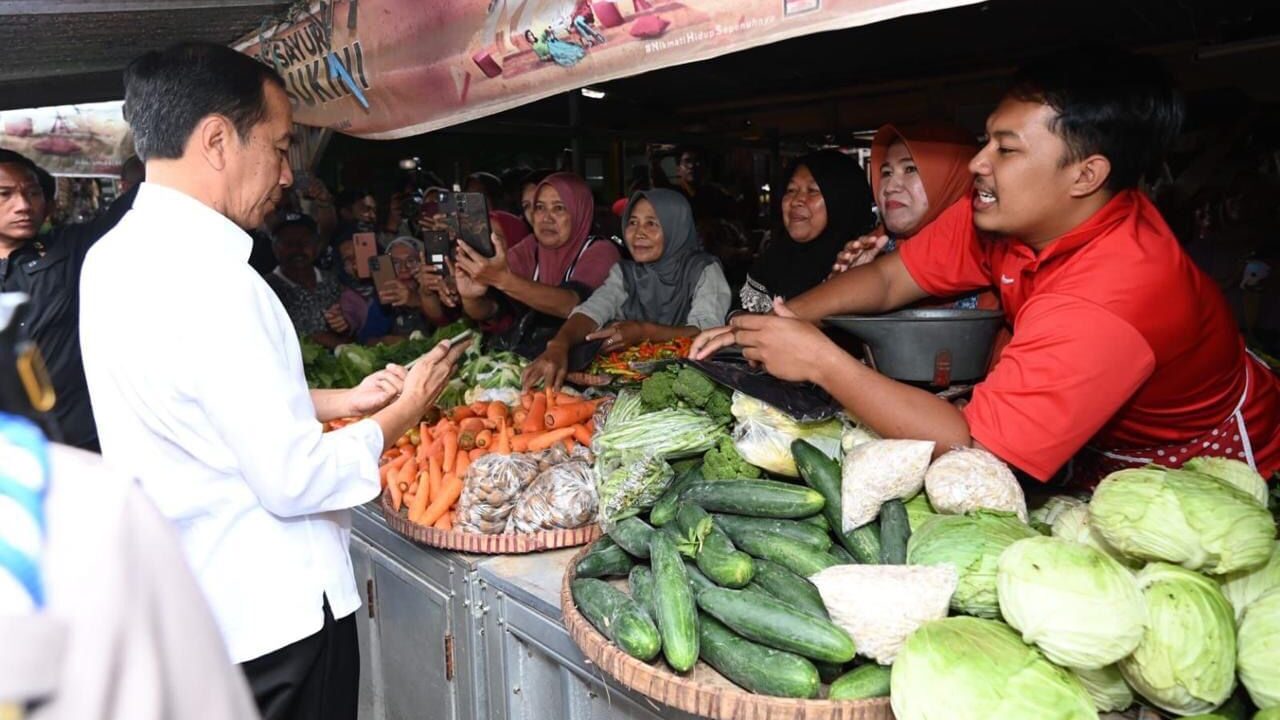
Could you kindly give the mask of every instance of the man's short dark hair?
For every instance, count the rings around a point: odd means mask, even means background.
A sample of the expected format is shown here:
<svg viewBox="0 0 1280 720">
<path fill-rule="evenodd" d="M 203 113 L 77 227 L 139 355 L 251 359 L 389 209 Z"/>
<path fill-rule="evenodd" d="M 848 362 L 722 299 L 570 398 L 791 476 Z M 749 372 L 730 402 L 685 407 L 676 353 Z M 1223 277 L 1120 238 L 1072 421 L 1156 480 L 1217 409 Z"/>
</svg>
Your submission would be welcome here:
<svg viewBox="0 0 1280 720">
<path fill-rule="evenodd" d="M 0 164 L 14 164 L 25 168 L 31 172 L 40 186 L 46 202 L 52 204 L 56 190 L 56 181 L 53 176 L 24 155 L 8 149 L 0 148 Z"/>
<path fill-rule="evenodd" d="M 1136 187 L 1144 174 L 1160 162 L 1180 131 L 1184 115 L 1183 103 L 1167 72 L 1155 58 L 1134 55 L 1114 48 L 1079 48 L 1045 57 L 1025 65 L 1016 75 L 1007 96 L 1026 101 L 1042 102 L 1058 114 L 1049 127 L 1064 140 L 1070 151 L 1063 164 L 1097 154 L 1106 157 L 1112 165 L 1106 188 L 1117 191 Z"/>
<path fill-rule="evenodd" d="M 318 240 L 318 228 L 315 220 L 306 214 L 296 213 L 290 213 L 285 215 L 282 221 L 272 230 L 272 239 L 274 243 L 279 240 L 285 230 L 296 227 L 305 229 L 311 235 L 314 240 Z"/>
<path fill-rule="evenodd" d="M 181 158 L 190 136 L 201 119 L 214 114 L 223 115 L 231 121 L 239 138 L 245 140 L 252 128 L 267 116 L 265 84 L 271 83 L 284 90 L 284 82 L 273 69 L 228 47 L 209 43 L 188 42 L 146 53 L 132 61 L 124 72 L 125 94 L 124 116 L 132 128 L 137 154 L 143 160 Z"/>
</svg>

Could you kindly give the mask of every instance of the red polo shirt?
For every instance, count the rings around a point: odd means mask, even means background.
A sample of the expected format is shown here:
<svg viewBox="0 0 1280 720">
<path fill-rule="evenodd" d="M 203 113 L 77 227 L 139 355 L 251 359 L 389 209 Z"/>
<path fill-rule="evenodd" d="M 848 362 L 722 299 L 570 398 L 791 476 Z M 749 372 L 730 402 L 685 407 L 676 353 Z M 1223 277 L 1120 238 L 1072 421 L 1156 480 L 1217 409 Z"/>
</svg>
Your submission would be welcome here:
<svg viewBox="0 0 1280 720">
<path fill-rule="evenodd" d="M 1106 450 L 1158 447 L 1187 442 L 1211 431 L 1232 415 L 1245 392 L 1247 355 L 1239 332 L 1220 290 L 1195 267 L 1153 205 L 1140 193 L 1126 190 L 1084 223 L 1039 252 L 1014 239 L 990 237 L 974 228 L 971 200 L 958 201 L 899 250 L 912 278 L 931 296 L 949 296 L 989 287 L 996 289 L 1014 333 L 992 373 L 974 389 L 971 403 L 964 410 L 972 437 L 1008 462 L 1040 480 L 1047 480 L 1086 444 Z M 1268 476 L 1280 468 L 1280 379 L 1255 365 L 1243 412 L 1259 471 Z"/>
</svg>

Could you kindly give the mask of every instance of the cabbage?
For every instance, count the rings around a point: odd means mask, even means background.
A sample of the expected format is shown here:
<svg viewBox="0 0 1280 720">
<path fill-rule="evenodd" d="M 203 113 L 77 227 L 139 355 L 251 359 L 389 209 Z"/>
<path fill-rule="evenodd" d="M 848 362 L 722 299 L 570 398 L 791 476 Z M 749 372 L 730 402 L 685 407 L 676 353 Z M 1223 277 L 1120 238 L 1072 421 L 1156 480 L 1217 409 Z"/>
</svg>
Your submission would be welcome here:
<svg viewBox="0 0 1280 720">
<path fill-rule="evenodd" d="M 1029 522 L 1037 522 L 1047 525 L 1052 526 L 1060 514 L 1071 508 L 1084 505 L 1085 501 L 1072 496 L 1064 495 L 1055 495 L 1046 500 L 1044 504 L 1030 512 Z"/>
<path fill-rule="evenodd" d="M 1273 546 L 1272 553 L 1267 563 L 1259 568 L 1234 572 L 1220 577 L 1224 594 L 1233 607 L 1237 624 L 1241 620 L 1245 610 L 1253 601 L 1273 589 L 1280 588 L 1280 541 Z"/>
<path fill-rule="evenodd" d="M 1134 698 L 1131 690 L 1126 683 L 1115 665 L 1109 665 L 1103 668 L 1094 670 L 1076 670 L 1072 671 L 1093 700 L 1095 706 L 1099 712 L 1113 712 L 1125 710 L 1134 703 Z"/>
<path fill-rule="evenodd" d="M 731 410 L 736 423 L 733 433 L 734 444 L 740 455 L 751 464 L 775 474 L 798 479 L 799 475 L 791 450 L 794 440 L 806 440 L 829 457 L 838 458 L 842 456 L 841 441 L 844 430 L 844 422 L 835 418 L 821 422 L 799 422 L 775 407 L 739 392 L 734 391 Z"/>
<path fill-rule="evenodd" d="M 1262 710 L 1253 716 L 1252 720 L 1280 720 L 1280 706 L 1275 707 Z"/>
<path fill-rule="evenodd" d="M 1244 613 L 1244 618 L 1240 625 L 1238 658 L 1240 678 L 1255 705 L 1263 709 L 1280 708 L 1280 590 L 1273 590 L 1252 603 Z"/>
<path fill-rule="evenodd" d="M 1270 555 L 1276 530 L 1272 516 L 1250 496 L 1216 478 L 1185 470 L 1166 470 L 1150 467 L 1118 471 L 1108 476 L 1098 487 L 1090 504 L 1090 523 L 1109 543 L 1123 554 L 1139 559 L 1175 563 L 1188 569 L 1220 574 L 1262 566 Z"/>
<path fill-rule="evenodd" d="M 950 601 L 950 607 L 957 612 L 994 619 L 1000 617 L 996 589 L 996 570 L 1000 555 L 1008 546 L 1019 540 L 1036 536 L 1035 531 L 1017 519 L 1012 512 L 978 511 L 969 515 L 936 515 L 931 517 L 917 530 L 913 529 L 908 545 L 907 563 L 915 565 L 932 565 L 945 564 L 953 566 L 959 574 L 959 584 Z"/>
<path fill-rule="evenodd" d="M 1000 609 L 1007 622 L 1022 633 L 1023 639 L 1037 645 L 1050 660 L 1065 667 L 1080 669 L 1098 669 L 1115 662 L 1132 652 L 1142 638 L 1146 615 L 1141 595 L 1132 573 L 1108 555 L 1091 547 L 1054 538 L 1036 537 L 1013 543 L 1001 556 L 998 563 L 997 588 Z"/>
<path fill-rule="evenodd" d="M 894 663 L 891 678 L 891 706 L 897 720 L 935 720 L 939 718 L 969 718 L 985 720 L 1070 720 L 1098 718 L 1092 701 L 1076 677 L 1046 660 L 1035 648 L 1024 644 L 1010 627 L 998 621 L 965 617 L 953 617 L 928 623 L 911 635 Z"/>
<path fill-rule="evenodd" d="M 1254 497 L 1264 508 L 1268 505 L 1268 491 L 1265 479 L 1247 464 L 1238 460 L 1221 457 L 1197 457 L 1186 462 L 1181 468 L 1217 478 Z"/>
<path fill-rule="evenodd" d="M 1209 712 L 1227 700 L 1235 687 L 1236 639 L 1231 607 L 1214 581 L 1204 576 L 1167 563 L 1152 563 L 1138 573 L 1137 580 L 1147 603 L 1148 625 L 1141 641 L 1132 655 L 1120 661 L 1119 668 L 1126 681 L 1151 703 L 1167 711 L 1181 715 Z"/>
<path fill-rule="evenodd" d="M 907 512 L 909 527 L 913 533 L 919 530 L 922 525 L 928 520 L 937 514 L 933 507 L 931 506 L 925 493 L 919 493 L 905 502 L 904 505 Z"/>
<path fill-rule="evenodd" d="M 1054 537 L 1090 546 L 1102 551 L 1126 565 L 1140 567 L 1141 563 L 1123 555 L 1108 543 L 1089 523 L 1089 505 L 1082 504 L 1066 508 L 1060 512 L 1052 523 L 1051 533 Z"/>
</svg>

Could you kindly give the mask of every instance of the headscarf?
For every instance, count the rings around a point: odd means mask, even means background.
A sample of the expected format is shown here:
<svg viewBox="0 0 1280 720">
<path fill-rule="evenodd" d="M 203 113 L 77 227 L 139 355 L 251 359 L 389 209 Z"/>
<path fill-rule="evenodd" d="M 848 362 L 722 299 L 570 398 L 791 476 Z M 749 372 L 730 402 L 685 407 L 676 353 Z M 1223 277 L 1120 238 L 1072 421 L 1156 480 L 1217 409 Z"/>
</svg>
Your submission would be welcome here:
<svg viewBox="0 0 1280 720">
<path fill-rule="evenodd" d="M 900 129 L 887 124 L 878 129 L 872 142 L 870 159 L 872 188 L 877 202 L 880 196 L 880 169 L 885 160 L 889 146 L 899 140 L 903 141 L 916 166 L 929 202 L 929 207 L 921 223 L 920 228 L 932 221 L 947 208 L 972 193 L 972 174 L 967 167 L 977 150 L 973 136 L 960 128 L 944 123 L 931 122 L 904 126 Z"/>
<path fill-rule="evenodd" d="M 505 239 L 508 251 L 523 243 L 525 239 L 529 234 L 526 224 L 523 218 L 505 211 L 496 210 L 489 213 L 491 224 L 501 228 Z"/>
<path fill-rule="evenodd" d="M 545 187 L 550 186 L 557 191 L 571 218 L 570 238 L 558 248 L 546 248 L 539 242 L 531 242 L 522 242 L 508 253 L 508 265 L 513 272 L 526 279 L 532 279 L 536 267 L 540 283 L 558 285 L 580 254 L 589 237 L 594 216 L 594 198 L 586 182 L 575 174 L 567 172 L 558 172 L 549 176 L 538 185 L 535 196 Z"/>
<path fill-rule="evenodd" d="M 663 230 L 664 244 L 662 256 L 654 262 L 642 263 L 628 260 L 619 262 L 628 296 L 622 308 L 620 319 L 652 322 L 669 326 L 685 326 L 698 283 L 705 268 L 718 260 L 703 250 L 695 228 L 691 206 L 682 193 L 665 189 L 654 189 L 634 193 L 622 218 L 624 229 L 637 202 L 646 198 L 653 206 Z"/>
<path fill-rule="evenodd" d="M 864 170 L 851 158 L 835 150 L 823 150 L 800 157 L 789 166 L 785 178 L 788 183 L 800 166 L 806 167 L 814 177 L 824 197 L 828 220 L 825 228 L 820 235 L 807 243 L 799 243 L 790 238 L 783 225 L 750 270 L 751 278 L 765 287 L 770 294 L 789 299 L 799 295 L 823 282 L 829 274 L 839 252 L 847 242 L 869 230 L 874 220 L 873 211 L 874 201 Z"/>
</svg>

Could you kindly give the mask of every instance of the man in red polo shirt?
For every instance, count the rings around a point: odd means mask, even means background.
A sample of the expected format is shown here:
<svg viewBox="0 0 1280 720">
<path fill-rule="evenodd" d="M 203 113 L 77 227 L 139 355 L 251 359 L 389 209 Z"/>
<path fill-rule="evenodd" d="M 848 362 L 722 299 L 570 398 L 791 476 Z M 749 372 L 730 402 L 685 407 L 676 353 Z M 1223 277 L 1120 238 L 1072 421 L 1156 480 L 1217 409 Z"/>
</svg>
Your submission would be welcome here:
<svg viewBox="0 0 1280 720">
<path fill-rule="evenodd" d="M 693 346 L 697 358 L 735 342 L 776 377 L 817 383 L 883 436 L 935 440 L 940 454 L 953 447 L 979 446 L 1043 482 L 1065 469 L 1076 482 L 1092 483 L 1111 470 L 1154 462 L 1174 467 L 1199 454 L 1246 460 L 1266 476 L 1280 470 L 1280 380 L 1248 353 L 1220 291 L 1192 264 L 1151 202 L 1136 189 L 1142 174 L 1157 161 L 1180 128 L 1183 108 L 1162 70 L 1154 61 L 1099 49 L 1052 58 L 1025 68 L 987 122 L 988 140 L 971 162 L 975 188 L 973 198 L 957 203 L 894 253 L 853 269 L 776 309 L 774 316 L 738 316 L 731 327 L 706 332 Z M 812 323 L 832 314 L 888 312 L 930 296 L 948 296 L 990 288 L 999 293 L 1014 335 L 990 375 L 974 388 L 972 400 L 962 411 L 924 390 L 890 380 L 837 349 Z"/>
</svg>

